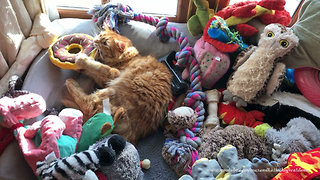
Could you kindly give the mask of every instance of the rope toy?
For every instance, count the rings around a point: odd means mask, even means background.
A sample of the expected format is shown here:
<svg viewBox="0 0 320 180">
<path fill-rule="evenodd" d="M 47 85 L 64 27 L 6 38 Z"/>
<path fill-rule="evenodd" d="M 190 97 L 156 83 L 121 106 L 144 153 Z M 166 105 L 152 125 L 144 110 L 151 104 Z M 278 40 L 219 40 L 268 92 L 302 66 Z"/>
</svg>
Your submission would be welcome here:
<svg viewBox="0 0 320 180">
<path fill-rule="evenodd" d="M 91 15 L 93 20 L 100 29 L 105 29 L 106 25 L 107 26 L 118 33 L 119 33 L 118 23 L 120 22 L 124 23 L 129 21 L 129 19 L 133 19 L 133 15 L 132 8 L 129 6 L 125 6 L 119 3 L 116 5 L 111 4 L 101 5 L 97 5 L 93 7 L 93 8 L 89 10 L 88 14 Z"/>
<path fill-rule="evenodd" d="M 185 104 L 195 110 L 197 114 L 197 119 L 196 123 L 194 123 L 192 128 L 183 129 L 179 130 L 178 136 L 183 137 L 183 141 L 189 144 L 197 147 L 200 145 L 201 141 L 199 137 L 197 137 L 199 130 L 203 127 L 204 115 L 205 114 L 204 103 L 206 96 L 202 89 L 200 71 L 200 66 L 195 58 L 193 49 L 190 45 L 186 36 L 176 28 L 174 27 L 167 28 L 168 22 L 169 21 L 167 17 L 161 18 L 161 19 L 133 12 L 130 6 L 124 6 L 118 3 L 117 5 L 107 4 L 99 6 L 96 6 L 87 13 L 93 15 L 93 21 L 96 22 L 97 26 L 102 29 L 107 26 L 119 33 L 119 29 L 117 26 L 119 22 L 128 22 L 129 20 L 133 20 L 143 22 L 156 27 L 156 34 L 162 42 L 167 42 L 171 37 L 178 42 L 180 51 L 176 53 L 177 65 L 181 67 L 189 68 L 190 76 L 189 74 L 190 85 L 191 91 L 187 95 L 184 101 Z M 195 153 L 197 154 L 196 148 Z"/>
<path fill-rule="evenodd" d="M 205 111 L 203 101 L 205 101 L 206 97 L 205 93 L 202 91 L 200 71 L 200 67 L 196 59 L 195 60 L 193 49 L 190 45 L 187 38 L 177 28 L 173 27 L 167 28 L 168 18 L 166 17 L 160 19 L 138 13 L 134 13 L 130 6 L 125 6 L 119 3 L 116 5 L 108 4 L 96 6 L 87 13 L 93 15 L 93 21 L 96 22 L 97 26 L 102 29 L 108 26 L 113 29 L 119 32 L 119 28 L 117 26 L 119 22 L 128 22 L 131 18 L 131 20 L 140 21 L 152 25 L 156 27 L 156 34 L 162 42 L 168 41 L 171 37 L 179 43 L 180 52 L 176 52 L 177 66 L 189 68 L 190 76 L 190 82 L 191 92 L 187 96 L 184 102 L 188 106 L 192 108 L 197 112 L 198 116 L 197 121 L 192 128 L 184 130 L 184 133 L 179 133 L 180 135 L 184 134 L 186 136 L 187 142 L 191 142 L 195 143 L 199 145 L 200 138 L 195 136 L 203 125 Z"/>
</svg>

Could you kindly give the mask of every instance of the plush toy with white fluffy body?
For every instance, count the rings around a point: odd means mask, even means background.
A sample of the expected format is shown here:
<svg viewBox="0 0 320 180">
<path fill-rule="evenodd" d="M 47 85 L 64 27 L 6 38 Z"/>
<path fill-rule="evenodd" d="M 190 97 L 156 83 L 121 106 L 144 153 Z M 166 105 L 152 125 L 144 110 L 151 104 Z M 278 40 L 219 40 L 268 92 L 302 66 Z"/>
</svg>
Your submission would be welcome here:
<svg viewBox="0 0 320 180">
<path fill-rule="evenodd" d="M 275 91 L 276 91 L 283 79 L 285 74 L 285 64 L 278 62 L 279 58 L 287 54 L 290 50 L 298 45 L 298 38 L 291 29 L 278 24 L 271 24 L 266 26 L 262 34 L 257 47 L 255 46 L 251 46 L 239 54 L 233 68 L 235 71 L 231 76 L 227 84 L 227 90 L 224 91 L 224 100 L 229 101 L 236 101 L 238 106 L 244 106 L 258 98 L 262 95 L 270 95 Z"/>
</svg>

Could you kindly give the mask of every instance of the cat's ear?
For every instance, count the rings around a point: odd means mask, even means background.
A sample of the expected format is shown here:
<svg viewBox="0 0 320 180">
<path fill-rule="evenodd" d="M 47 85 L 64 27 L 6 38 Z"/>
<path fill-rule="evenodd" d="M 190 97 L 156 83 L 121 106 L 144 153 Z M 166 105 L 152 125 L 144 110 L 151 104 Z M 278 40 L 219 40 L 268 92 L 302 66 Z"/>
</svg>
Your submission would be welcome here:
<svg viewBox="0 0 320 180">
<path fill-rule="evenodd" d="M 125 48 L 125 43 L 121 41 L 117 40 L 115 40 L 115 42 L 117 50 L 119 50 L 121 53 L 124 52 Z"/>
</svg>

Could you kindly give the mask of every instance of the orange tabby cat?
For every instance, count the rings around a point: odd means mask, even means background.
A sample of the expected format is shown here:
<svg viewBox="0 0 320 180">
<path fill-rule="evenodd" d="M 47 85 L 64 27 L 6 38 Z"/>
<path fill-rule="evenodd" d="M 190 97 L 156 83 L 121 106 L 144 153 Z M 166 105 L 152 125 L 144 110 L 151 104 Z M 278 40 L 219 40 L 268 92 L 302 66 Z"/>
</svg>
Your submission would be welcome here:
<svg viewBox="0 0 320 180">
<path fill-rule="evenodd" d="M 171 74 L 165 66 L 157 61 L 153 56 L 141 56 L 130 40 L 108 29 L 99 34 L 95 39 L 95 45 L 102 59 L 102 63 L 95 61 L 89 57 L 84 55 L 79 55 L 75 61 L 81 72 L 89 76 L 102 88 L 90 94 L 86 94 L 76 81 L 72 79 L 66 79 L 66 85 L 68 90 L 74 101 L 83 113 L 85 117 L 90 118 L 95 114 L 103 111 L 102 100 L 109 98 L 112 114 L 120 114 L 113 132 L 121 135 L 128 141 L 134 143 L 141 138 L 157 130 L 165 115 L 165 109 L 171 98 Z M 65 100 L 64 105 L 68 106 L 68 102 Z"/>
</svg>

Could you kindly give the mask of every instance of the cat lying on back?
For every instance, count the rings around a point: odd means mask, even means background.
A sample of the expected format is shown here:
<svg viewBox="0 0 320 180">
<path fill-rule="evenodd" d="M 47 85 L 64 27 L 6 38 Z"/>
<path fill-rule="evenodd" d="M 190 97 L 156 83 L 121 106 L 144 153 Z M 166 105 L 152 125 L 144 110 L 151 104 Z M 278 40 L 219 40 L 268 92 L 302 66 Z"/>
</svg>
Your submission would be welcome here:
<svg viewBox="0 0 320 180">
<path fill-rule="evenodd" d="M 73 107 L 75 102 L 77 106 L 83 113 L 85 118 L 84 122 L 95 114 L 103 111 L 103 100 L 109 98 L 111 109 L 111 114 L 119 116 L 113 133 L 121 134 L 127 141 L 134 143 L 141 138 L 157 130 L 162 121 L 165 116 L 165 109 L 171 98 L 171 74 L 165 66 L 157 61 L 153 56 L 141 56 L 130 40 L 127 38 L 118 34 L 108 29 L 101 32 L 94 40 L 96 47 L 102 59 L 101 62 L 95 61 L 91 58 L 83 54 L 79 55 L 76 59 L 76 64 L 80 71 L 93 79 L 101 88 L 90 94 L 86 94 L 84 91 L 74 79 L 66 79 L 66 86 L 73 100 L 73 102 L 66 100 L 62 102 L 66 107 Z"/>
</svg>

